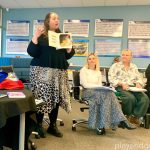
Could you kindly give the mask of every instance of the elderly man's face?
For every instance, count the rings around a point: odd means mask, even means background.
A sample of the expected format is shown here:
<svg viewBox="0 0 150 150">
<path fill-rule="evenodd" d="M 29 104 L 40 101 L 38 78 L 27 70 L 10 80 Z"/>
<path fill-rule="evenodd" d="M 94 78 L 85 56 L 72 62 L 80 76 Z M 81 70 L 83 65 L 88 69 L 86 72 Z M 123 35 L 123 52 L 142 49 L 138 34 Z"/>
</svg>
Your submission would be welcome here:
<svg viewBox="0 0 150 150">
<path fill-rule="evenodd" d="M 121 56 L 123 64 L 124 63 L 129 63 L 131 61 L 132 57 L 132 55 L 130 51 L 123 51 Z"/>
</svg>

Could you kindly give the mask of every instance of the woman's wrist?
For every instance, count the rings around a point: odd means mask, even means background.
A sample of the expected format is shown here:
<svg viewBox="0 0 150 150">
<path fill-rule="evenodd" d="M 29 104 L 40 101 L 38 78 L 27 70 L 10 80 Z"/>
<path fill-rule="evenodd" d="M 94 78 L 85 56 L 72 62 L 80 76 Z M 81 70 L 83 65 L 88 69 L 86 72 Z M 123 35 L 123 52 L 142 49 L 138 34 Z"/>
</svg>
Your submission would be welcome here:
<svg viewBox="0 0 150 150">
<path fill-rule="evenodd" d="M 38 44 L 38 37 L 37 36 L 33 36 L 32 41 L 34 44 Z"/>
</svg>

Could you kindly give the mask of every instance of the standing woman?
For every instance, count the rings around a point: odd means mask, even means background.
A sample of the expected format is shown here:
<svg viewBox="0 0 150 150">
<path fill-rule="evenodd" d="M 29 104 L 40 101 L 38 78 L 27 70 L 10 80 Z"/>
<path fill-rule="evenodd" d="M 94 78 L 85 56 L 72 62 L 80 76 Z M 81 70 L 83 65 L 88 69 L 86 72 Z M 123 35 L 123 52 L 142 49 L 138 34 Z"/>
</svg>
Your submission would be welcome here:
<svg viewBox="0 0 150 150">
<path fill-rule="evenodd" d="M 30 65 L 30 79 L 32 86 L 31 88 L 34 95 L 36 99 L 40 99 L 45 100 L 46 104 L 42 106 L 37 108 L 37 118 L 38 126 L 39 124 L 41 130 L 40 135 L 41 137 L 45 137 L 45 135 L 44 131 L 42 127 L 42 123 L 44 115 L 44 113 L 48 113 L 48 114 L 50 121 L 50 125 L 47 130 L 47 132 L 57 137 L 62 137 L 63 135 L 58 129 L 56 124 L 58 113 L 59 106 L 60 106 L 68 112 L 70 112 L 71 108 L 69 90 L 67 71 L 66 71 L 69 65 L 67 61 L 67 60 L 71 58 L 74 54 L 75 53 L 73 49 L 62 49 L 58 50 L 54 47 L 49 46 L 48 41 L 48 30 L 55 31 L 53 32 L 59 33 L 61 32 L 59 28 L 59 17 L 56 13 L 52 12 L 47 14 L 44 21 L 44 28 L 38 28 L 33 37 L 28 47 L 27 51 L 29 55 L 33 58 Z"/>
</svg>

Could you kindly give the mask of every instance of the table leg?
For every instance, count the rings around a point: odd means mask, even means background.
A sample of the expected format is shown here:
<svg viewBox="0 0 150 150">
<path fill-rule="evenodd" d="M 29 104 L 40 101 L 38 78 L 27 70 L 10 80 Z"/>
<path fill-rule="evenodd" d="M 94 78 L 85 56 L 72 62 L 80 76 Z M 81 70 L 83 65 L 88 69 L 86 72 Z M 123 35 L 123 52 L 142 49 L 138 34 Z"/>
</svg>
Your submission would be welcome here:
<svg viewBox="0 0 150 150">
<path fill-rule="evenodd" d="M 19 150 L 24 150 L 25 136 L 25 113 L 21 114 L 20 115 L 20 122 L 19 135 Z"/>
</svg>

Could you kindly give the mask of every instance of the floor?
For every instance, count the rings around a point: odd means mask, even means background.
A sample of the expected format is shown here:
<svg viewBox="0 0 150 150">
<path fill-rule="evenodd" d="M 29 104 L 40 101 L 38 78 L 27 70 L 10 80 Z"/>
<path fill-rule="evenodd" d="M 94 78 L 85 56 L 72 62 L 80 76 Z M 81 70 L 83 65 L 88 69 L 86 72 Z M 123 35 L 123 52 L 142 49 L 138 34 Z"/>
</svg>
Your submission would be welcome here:
<svg viewBox="0 0 150 150">
<path fill-rule="evenodd" d="M 72 131 L 72 119 L 77 118 L 87 118 L 88 116 L 88 112 L 86 109 L 85 112 L 80 112 L 80 107 L 85 105 L 77 102 L 78 101 L 73 101 L 72 104 L 72 112 L 68 115 L 64 110 L 60 109 L 59 114 L 59 118 L 63 119 L 65 125 L 60 127 L 58 122 L 58 126 L 59 128 L 63 133 L 64 134 L 63 138 L 57 138 L 51 135 L 47 134 L 47 137 L 42 139 L 35 139 L 33 135 L 31 135 L 31 139 L 34 141 L 37 146 L 37 150 L 150 150 L 150 129 L 141 128 L 135 129 L 137 130 L 118 129 L 117 131 L 107 130 L 106 135 L 101 136 L 96 134 L 94 130 L 89 130 L 86 125 L 78 126 L 76 131 Z M 47 126 L 45 123 L 44 127 L 47 128 Z M 8 150 L 7 148 L 4 150 Z"/>
<path fill-rule="evenodd" d="M 64 110 L 60 109 L 59 114 L 59 118 L 63 119 L 63 120 L 65 124 L 63 127 L 59 125 L 59 129 L 63 132 L 64 135 L 63 138 L 57 138 L 47 134 L 47 137 L 44 139 L 34 139 L 34 137 L 32 137 L 33 141 L 37 144 L 38 150 L 150 150 L 150 130 L 148 129 L 143 128 L 139 128 L 135 130 L 119 129 L 117 131 L 107 130 L 107 132 L 105 136 L 96 135 L 95 131 L 91 130 L 88 129 L 86 125 L 81 126 L 77 127 L 77 128 L 76 132 L 72 131 L 72 119 L 75 118 L 87 118 L 88 116 L 88 111 L 85 110 L 85 112 L 80 112 L 80 106 L 85 106 L 75 101 L 73 101 L 72 104 L 73 109 L 71 114 L 67 114 Z M 44 128 L 47 128 L 46 124 Z"/>
</svg>

